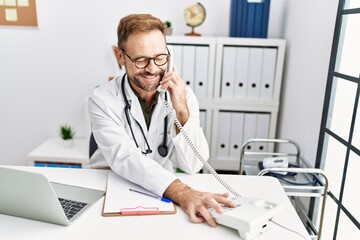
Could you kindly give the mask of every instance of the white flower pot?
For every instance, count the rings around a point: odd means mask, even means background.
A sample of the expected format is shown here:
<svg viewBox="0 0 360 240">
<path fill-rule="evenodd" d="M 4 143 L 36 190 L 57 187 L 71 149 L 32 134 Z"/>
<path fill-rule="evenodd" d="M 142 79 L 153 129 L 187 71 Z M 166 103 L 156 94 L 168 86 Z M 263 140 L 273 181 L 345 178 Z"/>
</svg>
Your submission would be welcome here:
<svg viewBox="0 0 360 240">
<path fill-rule="evenodd" d="M 171 36 L 173 31 L 173 29 L 171 28 L 165 28 L 164 30 L 164 34 L 167 36 Z"/>
<path fill-rule="evenodd" d="M 65 139 L 67 140 L 62 139 L 62 145 L 67 148 L 70 148 L 74 146 L 74 139 Z"/>
</svg>

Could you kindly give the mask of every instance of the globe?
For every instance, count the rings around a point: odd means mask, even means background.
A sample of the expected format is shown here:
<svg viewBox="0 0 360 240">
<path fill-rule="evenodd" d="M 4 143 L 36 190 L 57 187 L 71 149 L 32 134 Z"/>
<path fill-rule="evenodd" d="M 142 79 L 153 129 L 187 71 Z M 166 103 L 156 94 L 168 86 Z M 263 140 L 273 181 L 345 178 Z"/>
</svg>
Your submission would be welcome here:
<svg viewBox="0 0 360 240">
<path fill-rule="evenodd" d="M 192 28 L 192 30 L 190 33 L 186 33 L 185 35 L 190 36 L 201 36 L 201 34 L 195 32 L 194 29 L 194 28 L 199 26 L 204 22 L 206 15 L 206 11 L 204 7 L 201 3 L 198 2 L 186 8 L 184 12 L 184 16 L 185 18 L 186 24 Z"/>
</svg>

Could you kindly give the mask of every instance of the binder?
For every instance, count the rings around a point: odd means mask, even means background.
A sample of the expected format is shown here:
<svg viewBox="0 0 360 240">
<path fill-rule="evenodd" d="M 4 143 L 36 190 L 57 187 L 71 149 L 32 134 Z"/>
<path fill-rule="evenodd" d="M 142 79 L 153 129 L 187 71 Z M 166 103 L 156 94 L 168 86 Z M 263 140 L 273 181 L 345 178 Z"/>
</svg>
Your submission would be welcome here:
<svg viewBox="0 0 360 240">
<path fill-rule="evenodd" d="M 268 34 L 269 17 L 270 7 L 270 0 L 264 0 L 263 9 L 261 17 L 262 18 L 261 25 L 261 30 L 260 37 L 263 38 L 267 38 Z"/>
<path fill-rule="evenodd" d="M 209 55 L 209 47 L 205 46 L 196 46 L 195 50 L 195 72 L 194 91 L 195 93 L 198 98 L 204 98 L 207 96 L 208 78 Z"/>
<path fill-rule="evenodd" d="M 250 49 L 249 47 L 248 47 L 238 47 L 236 53 L 236 67 L 235 76 L 234 93 L 234 97 L 237 98 L 242 99 L 246 99 L 248 82 L 249 59 Z"/>
<path fill-rule="evenodd" d="M 238 28 L 238 22 L 237 9 L 238 1 L 236 0 L 231 0 L 230 7 L 230 37 L 235 37 L 237 36 L 236 32 Z"/>
<path fill-rule="evenodd" d="M 200 110 L 200 126 L 203 130 L 205 133 L 206 127 L 206 110 Z"/>
<path fill-rule="evenodd" d="M 256 4 L 252 3 L 247 3 L 247 18 L 246 33 L 244 37 L 254 37 L 254 27 L 256 14 L 255 12 L 256 8 Z"/>
<path fill-rule="evenodd" d="M 234 90 L 235 77 L 236 59 L 236 47 L 231 47 L 225 46 L 223 49 L 222 70 L 221 85 L 221 97 L 224 98 L 233 98 Z"/>
<path fill-rule="evenodd" d="M 232 0 L 230 7 L 230 37 L 237 37 L 260 38 L 267 38 L 268 25 L 270 5 L 270 0 L 255 1 L 245 0 Z"/>
<path fill-rule="evenodd" d="M 260 99 L 267 100 L 272 100 L 275 80 L 276 61 L 277 53 L 277 49 L 275 48 L 265 48 L 263 54 L 262 75 L 261 80 L 260 95 Z"/>
<path fill-rule="evenodd" d="M 188 86 L 193 89 L 194 89 L 194 85 L 195 67 L 195 46 L 183 46 L 182 65 L 183 69 L 182 70 L 183 78 L 187 86 Z"/>
<path fill-rule="evenodd" d="M 231 115 L 231 123 L 230 144 L 230 160 L 235 161 L 239 161 L 239 158 L 243 142 L 243 138 L 244 118 L 244 113 L 240 112 L 232 112 Z"/>
<path fill-rule="evenodd" d="M 176 208 L 173 202 L 164 202 L 156 198 L 130 191 L 132 189 L 146 193 L 151 195 L 155 195 L 154 194 L 131 182 L 121 177 L 114 172 L 109 172 L 102 215 L 106 217 L 111 216 L 124 216 L 141 215 L 164 214 L 176 214 Z"/>
<path fill-rule="evenodd" d="M 183 53 L 182 46 L 180 45 L 171 45 L 173 49 L 173 56 L 174 63 L 181 77 L 182 75 L 183 77 L 183 63 L 182 65 L 183 57 Z"/>
<path fill-rule="evenodd" d="M 244 117 L 244 134 L 243 139 L 244 143 L 247 141 L 256 137 L 257 125 L 257 113 L 246 113 Z M 246 151 L 255 151 L 255 143 L 250 143 L 247 147 Z"/>
<path fill-rule="evenodd" d="M 230 142 L 231 122 L 231 112 L 226 112 L 220 111 L 218 117 L 217 136 L 216 155 L 216 159 L 223 160 L 227 160 L 229 157 Z"/>
<path fill-rule="evenodd" d="M 262 36 L 262 27 L 263 29 L 262 22 L 262 16 L 264 12 L 263 7 L 264 4 L 262 3 L 257 2 L 252 4 L 255 5 L 254 18 L 253 26 L 249 26 L 253 28 L 253 32 L 252 37 L 259 38 L 263 37 Z M 248 3 L 250 4 L 252 3 Z"/>
<path fill-rule="evenodd" d="M 269 134 L 270 115 L 271 114 L 265 113 L 261 113 L 257 114 L 257 127 L 256 138 L 260 138 L 265 139 L 263 138 L 268 138 Z M 256 143 L 256 151 L 259 152 L 266 152 L 268 148 L 268 145 L 265 143 Z"/>
<path fill-rule="evenodd" d="M 260 92 L 261 76 L 262 64 L 263 50 L 264 49 L 255 47 L 250 49 L 249 69 L 249 73 L 247 91 L 247 98 L 254 100 L 252 99 L 258 100 L 260 97 Z"/>
</svg>

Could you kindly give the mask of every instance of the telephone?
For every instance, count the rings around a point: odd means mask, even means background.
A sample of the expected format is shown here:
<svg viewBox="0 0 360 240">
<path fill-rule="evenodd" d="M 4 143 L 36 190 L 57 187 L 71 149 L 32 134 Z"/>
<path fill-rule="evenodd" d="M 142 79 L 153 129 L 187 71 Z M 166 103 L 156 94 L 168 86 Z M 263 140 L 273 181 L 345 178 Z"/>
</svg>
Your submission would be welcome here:
<svg viewBox="0 0 360 240">
<path fill-rule="evenodd" d="M 167 67 L 167 72 L 169 72 L 173 71 L 174 66 L 173 57 L 173 50 L 172 46 L 167 46 L 167 48 L 170 54 Z"/>
<path fill-rule="evenodd" d="M 205 167 L 216 179 L 220 183 L 234 196 L 231 200 L 238 206 L 234 208 L 223 207 L 225 212 L 222 214 L 217 213 L 214 209 L 208 209 L 217 223 L 233 228 L 238 230 L 240 237 L 245 240 L 251 239 L 266 231 L 270 226 L 269 220 L 275 216 L 280 209 L 279 205 L 259 199 L 243 197 L 224 181 L 204 158 L 193 143 L 177 118 L 176 114 L 172 107 L 165 99 L 164 94 L 167 91 L 160 86 L 156 89 L 160 92 L 160 97 L 169 115 L 173 118 L 176 125 L 198 159 L 202 162 Z M 167 68 L 167 72 L 173 71 L 173 52 L 171 46 L 168 46 L 170 57 Z"/>
<path fill-rule="evenodd" d="M 211 214 L 214 218 L 217 223 L 236 229 L 239 233 L 240 237 L 245 240 L 248 240 L 253 238 L 264 232 L 270 228 L 272 224 L 269 220 L 281 210 L 280 206 L 270 202 L 259 199 L 244 197 L 237 197 L 230 199 L 235 203 L 237 207 L 231 208 L 224 206 L 223 207 L 224 214 L 217 213 L 214 209 L 209 209 Z"/>
<path fill-rule="evenodd" d="M 172 71 L 174 67 L 173 58 L 173 51 L 172 46 L 169 46 L 168 44 L 167 48 L 170 54 L 168 61 L 167 66 L 166 72 L 170 72 Z M 157 91 L 161 93 L 165 93 L 167 90 L 168 89 L 163 89 L 160 84 L 157 88 Z"/>
</svg>

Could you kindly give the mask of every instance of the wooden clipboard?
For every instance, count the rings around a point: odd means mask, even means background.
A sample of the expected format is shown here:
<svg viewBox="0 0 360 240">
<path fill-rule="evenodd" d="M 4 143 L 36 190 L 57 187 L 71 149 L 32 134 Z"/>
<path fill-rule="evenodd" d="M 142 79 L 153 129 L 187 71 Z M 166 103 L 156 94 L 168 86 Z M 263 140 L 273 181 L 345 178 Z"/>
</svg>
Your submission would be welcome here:
<svg viewBox="0 0 360 240">
<path fill-rule="evenodd" d="M 129 189 L 133 189 L 153 195 L 154 194 L 135 184 L 119 176 L 113 172 L 109 172 L 108 177 L 105 198 L 103 207 L 102 216 L 108 217 L 109 216 L 134 216 L 143 215 L 166 214 L 176 214 L 176 205 L 172 202 L 164 202 L 156 198 L 137 193 L 129 190 Z"/>
</svg>

